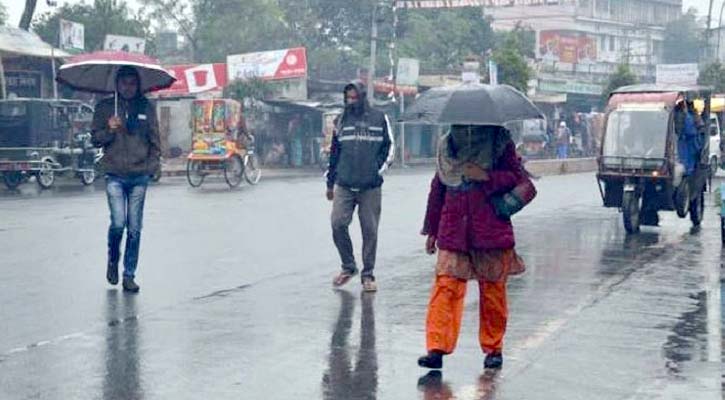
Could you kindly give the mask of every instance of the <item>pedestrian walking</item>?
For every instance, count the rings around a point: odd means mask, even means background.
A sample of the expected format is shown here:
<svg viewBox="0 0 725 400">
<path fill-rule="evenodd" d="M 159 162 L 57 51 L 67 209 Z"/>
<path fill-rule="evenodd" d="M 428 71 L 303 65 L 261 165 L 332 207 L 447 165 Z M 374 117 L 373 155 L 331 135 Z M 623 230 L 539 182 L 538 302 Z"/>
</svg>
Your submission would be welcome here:
<svg viewBox="0 0 725 400">
<path fill-rule="evenodd" d="M 347 283 L 358 271 L 348 227 L 357 207 L 363 240 L 362 252 L 363 264 L 361 279 L 364 291 L 373 292 L 377 290 L 374 273 L 377 249 L 377 235 L 381 212 L 383 174 L 394 159 L 394 140 L 388 117 L 385 113 L 370 106 L 364 84 L 359 81 L 354 81 L 344 87 L 345 110 L 338 118 L 332 140 L 327 176 L 327 199 L 333 202 L 331 217 L 333 240 L 342 261 L 342 271 L 333 279 L 333 286 L 338 287 Z"/>
<path fill-rule="evenodd" d="M 561 121 L 556 135 L 557 143 L 557 159 L 566 159 L 568 158 L 570 139 L 571 141 L 571 132 L 567 125 L 565 121 Z"/>
<path fill-rule="evenodd" d="M 426 324 L 426 344 L 428 353 L 417 361 L 421 367 L 441 369 L 443 356 L 452 353 L 455 349 L 460 329 L 468 280 L 477 280 L 479 287 L 479 344 L 486 355 L 484 363 L 485 368 L 501 368 L 503 361 L 502 350 L 508 315 L 506 285 L 508 276 L 521 273 L 525 270 L 524 263 L 514 250 L 515 240 L 510 217 L 535 197 L 536 191 L 515 152 L 515 146 L 507 130 L 499 127 L 454 125 L 449 133 L 443 136 L 439 144 L 438 167 L 431 184 L 422 234 L 427 235 L 426 250 L 430 255 L 438 252 L 435 279 L 429 302 Z"/>
<path fill-rule="evenodd" d="M 120 247 L 125 229 L 126 238 L 123 262 L 124 267 L 122 287 L 125 291 L 138 292 L 140 288 L 134 279 L 138 263 L 145 196 L 149 180 L 159 166 L 160 152 L 160 142 L 155 109 L 140 90 L 141 80 L 139 73 L 134 67 L 127 66 L 119 69 L 116 75 L 117 97 L 101 100 L 96 106 L 92 128 L 92 142 L 95 146 L 104 148 L 102 167 L 106 174 L 106 190 L 111 222 L 108 231 L 108 240 L 107 281 L 112 285 L 117 285 L 119 278 Z"/>
</svg>

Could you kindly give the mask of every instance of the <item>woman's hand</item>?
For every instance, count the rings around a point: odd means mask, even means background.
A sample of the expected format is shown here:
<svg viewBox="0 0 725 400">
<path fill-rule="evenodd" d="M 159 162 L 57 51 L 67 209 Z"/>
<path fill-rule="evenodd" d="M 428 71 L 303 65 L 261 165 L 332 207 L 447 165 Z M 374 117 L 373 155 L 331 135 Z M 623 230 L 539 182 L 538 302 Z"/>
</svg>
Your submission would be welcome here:
<svg viewBox="0 0 725 400">
<path fill-rule="evenodd" d="M 473 163 L 468 162 L 463 165 L 463 174 L 468 180 L 477 181 L 489 181 L 489 176 L 486 170 L 477 165 Z"/>
<path fill-rule="evenodd" d="M 436 246 L 436 242 L 437 240 L 435 236 L 431 235 L 430 234 L 427 238 L 425 246 L 426 248 L 426 253 L 431 255 L 435 254 L 437 248 Z"/>
</svg>

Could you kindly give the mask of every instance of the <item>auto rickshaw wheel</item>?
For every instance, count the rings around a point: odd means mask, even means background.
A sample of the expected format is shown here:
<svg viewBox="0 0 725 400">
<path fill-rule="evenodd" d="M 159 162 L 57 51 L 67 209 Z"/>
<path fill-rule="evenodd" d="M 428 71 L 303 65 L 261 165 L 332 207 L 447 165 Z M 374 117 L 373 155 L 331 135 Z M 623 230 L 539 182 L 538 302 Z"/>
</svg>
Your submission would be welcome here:
<svg viewBox="0 0 725 400">
<path fill-rule="evenodd" d="M 44 160 L 39 171 L 36 174 L 36 179 L 39 186 L 43 189 L 47 189 L 51 188 L 54 183 L 55 179 L 55 173 L 52 166 L 51 162 L 48 160 Z"/>
<path fill-rule="evenodd" d="M 704 212 L 704 194 L 702 191 L 699 196 L 697 196 L 690 202 L 689 211 L 691 221 L 693 224 L 693 226 L 699 226 L 703 220 Z"/>
<path fill-rule="evenodd" d="M 635 233 L 639 232 L 640 228 L 641 197 L 642 196 L 635 191 L 628 191 L 623 194 L 622 203 L 622 210 L 624 227 L 627 233 Z"/>
<path fill-rule="evenodd" d="M 89 186 L 93 184 L 95 180 L 96 177 L 95 170 L 91 169 L 92 170 L 87 170 L 80 173 L 79 176 L 81 183 L 85 186 Z"/>
<path fill-rule="evenodd" d="M 3 172 L 3 180 L 6 187 L 11 190 L 15 190 L 23 181 L 23 177 L 21 172 Z"/>
<path fill-rule="evenodd" d="M 261 167 L 258 158 L 255 154 L 248 154 L 246 157 L 246 162 L 244 168 L 244 177 L 247 182 L 251 185 L 255 185 L 260 181 L 262 173 Z"/>
<path fill-rule="evenodd" d="M 191 187 L 197 187 L 201 186 L 204 180 L 205 176 L 201 171 L 202 167 L 202 163 L 197 160 L 187 160 L 187 179 Z"/>
<path fill-rule="evenodd" d="M 683 178 L 683 180 L 680 185 L 676 189 L 674 195 L 674 204 L 677 215 L 681 218 L 685 218 L 688 212 L 690 203 L 690 193 L 689 184 L 687 178 Z"/>
<path fill-rule="evenodd" d="M 224 177 L 228 185 L 232 188 L 237 187 L 242 181 L 244 173 L 244 164 L 241 157 L 236 154 L 224 161 Z"/>
</svg>

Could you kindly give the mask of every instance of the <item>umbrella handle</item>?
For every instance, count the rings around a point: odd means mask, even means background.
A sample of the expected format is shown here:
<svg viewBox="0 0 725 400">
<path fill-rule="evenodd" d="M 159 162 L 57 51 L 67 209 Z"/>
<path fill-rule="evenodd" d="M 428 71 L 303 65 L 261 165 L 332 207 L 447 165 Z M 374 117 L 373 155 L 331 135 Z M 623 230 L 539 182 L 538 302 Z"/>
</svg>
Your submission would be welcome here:
<svg viewBox="0 0 725 400">
<path fill-rule="evenodd" d="M 118 115 L 118 92 L 116 91 L 114 91 L 114 116 L 117 117 Z"/>
</svg>

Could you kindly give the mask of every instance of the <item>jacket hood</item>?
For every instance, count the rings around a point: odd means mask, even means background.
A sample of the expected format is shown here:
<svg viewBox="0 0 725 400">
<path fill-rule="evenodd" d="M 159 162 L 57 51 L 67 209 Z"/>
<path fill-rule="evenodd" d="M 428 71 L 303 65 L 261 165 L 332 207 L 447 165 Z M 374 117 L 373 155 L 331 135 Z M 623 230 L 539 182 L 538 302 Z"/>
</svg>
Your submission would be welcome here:
<svg viewBox="0 0 725 400">
<path fill-rule="evenodd" d="M 348 90 L 353 89 L 357 91 L 359 97 L 358 102 L 354 108 L 358 111 L 364 111 L 365 108 L 369 107 L 366 85 L 360 80 L 355 80 L 344 86 L 343 92 L 343 100 L 345 95 Z M 345 104 L 346 109 L 349 107 Z"/>
</svg>

